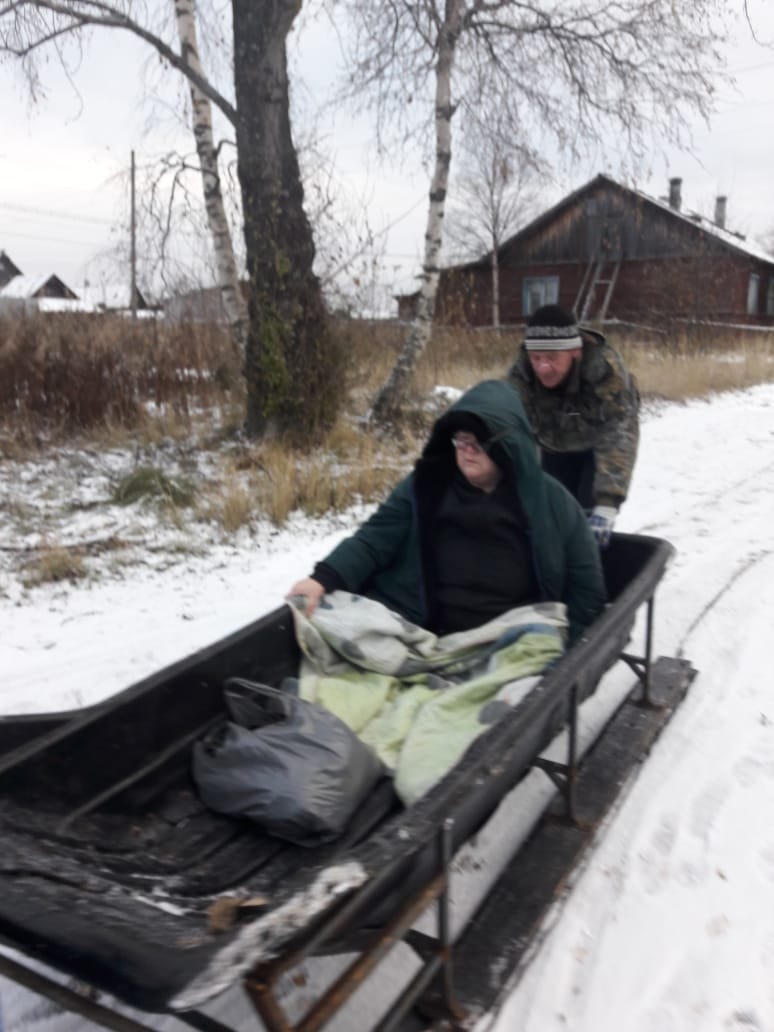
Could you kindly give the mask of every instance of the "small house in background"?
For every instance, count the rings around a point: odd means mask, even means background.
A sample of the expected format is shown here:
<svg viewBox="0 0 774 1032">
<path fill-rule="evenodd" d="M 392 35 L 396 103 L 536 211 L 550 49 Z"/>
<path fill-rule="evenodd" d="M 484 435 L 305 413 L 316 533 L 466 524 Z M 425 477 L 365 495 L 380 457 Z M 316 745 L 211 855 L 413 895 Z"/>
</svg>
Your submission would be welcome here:
<svg viewBox="0 0 774 1032">
<path fill-rule="evenodd" d="M 0 250 L 0 291 L 13 278 L 21 275 L 21 271 L 9 257 L 4 250 Z"/>
<path fill-rule="evenodd" d="M 0 313 L 15 313 L 44 310 L 77 310 L 78 295 L 56 275 L 29 276 L 21 274 L 13 277 L 0 291 Z"/>
<path fill-rule="evenodd" d="M 86 282 L 80 292 L 80 303 L 79 310 L 93 312 L 109 312 L 125 314 L 131 312 L 132 308 L 131 299 L 131 289 L 129 284 L 113 283 L 90 283 Z M 136 311 L 141 312 L 148 312 L 151 307 L 139 288 L 135 288 L 136 300 Z"/>
<path fill-rule="evenodd" d="M 504 243 L 498 251 L 501 325 L 523 323 L 541 304 L 556 303 L 576 311 L 581 321 L 615 321 L 644 324 L 670 318 L 744 325 L 774 326 L 774 257 L 726 228 L 726 197 L 717 197 L 713 219 L 682 210 L 681 179 L 670 179 L 668 197 L 658 200 L 603 175 L 598 176 L 557 203 Z M 437 322 L 478 326 L 492 325 L 491 253 L 475 261 L 442 270 L 434 315 Z M 398 297 L 399 317 L 412 318 L 418 293 Z"/>
<path fill-rule="evenodd" d="M 49 298 L 72 300 L 77 300 L 79 296 L 57 276 L 52 274 L 48 276 L 34 276 L 18 275 L 2 288 L 2 296 L 38 300 Z"/>
</svg>

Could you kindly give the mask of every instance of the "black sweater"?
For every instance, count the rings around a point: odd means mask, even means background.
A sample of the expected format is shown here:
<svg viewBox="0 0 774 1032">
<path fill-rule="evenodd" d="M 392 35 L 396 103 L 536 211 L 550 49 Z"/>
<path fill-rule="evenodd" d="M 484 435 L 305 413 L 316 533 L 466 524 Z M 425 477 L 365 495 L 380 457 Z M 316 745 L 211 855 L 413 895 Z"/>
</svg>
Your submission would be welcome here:
<svg viewBox="0 0 774 1032">
<path fill-rule="evenodd" d="M 442 634 L 469 629 L 489 620 L 516 606 L 538 601 L 540 594 L 532 563 L 525 518 L 514 506 L 513 494 L 500 486 L 488 494 L 471 485 L 458 473 L 452 479 L 436 511 L 432 533 L 432 576 L 434 601 L 435 631 Z"/>
</svg>

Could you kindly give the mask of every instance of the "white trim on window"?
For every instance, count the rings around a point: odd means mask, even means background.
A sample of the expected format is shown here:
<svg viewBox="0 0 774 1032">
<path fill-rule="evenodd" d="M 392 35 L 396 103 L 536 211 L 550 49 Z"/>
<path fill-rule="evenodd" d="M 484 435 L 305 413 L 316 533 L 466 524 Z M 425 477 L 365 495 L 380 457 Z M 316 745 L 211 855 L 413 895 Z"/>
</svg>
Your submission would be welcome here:
<svg viewBox="0 0 774 1032">
<path fill-rule="evenodd" d="M 559 292 L 559 275 L 541 276 L 524 277 L 522 283 L 522 308 L 524 316 L 530 316 L 539 308 L 547 304 L 554 304 L 558 302 Z"/>
<path fill-rule="evenodd" d="M 747 304 L 747 315 L 754 315 L 758 313 L 758 307 L 760 288 L 760 275 L 757 273 L 751 273 L 748 281 Z"/>
</svg>

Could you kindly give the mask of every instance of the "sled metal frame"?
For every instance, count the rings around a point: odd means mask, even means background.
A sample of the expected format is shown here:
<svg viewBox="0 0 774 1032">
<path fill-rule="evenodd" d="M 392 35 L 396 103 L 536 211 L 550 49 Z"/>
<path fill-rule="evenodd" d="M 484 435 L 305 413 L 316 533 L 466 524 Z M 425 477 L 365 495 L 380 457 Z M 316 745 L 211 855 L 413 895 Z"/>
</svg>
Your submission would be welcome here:
<svg viewBox="0 0 774 1032">
<path fill-rule="evenodd" d="M 397 1032 L 410 1009 L 436 979 L 440 985 L 443 1009 L 453 1023 L 462 1019 L 462 1013 L 454 998 L 448 891 L 450 867 L 453 853 L 452 842 L 453 820 L 446 819 L 438 834 L 436 872 L 432 878 L 411 895 L 400 909 L 383 927 L 363 933 L 348 941 L 351 949 L 357 944 L 358 956 L 295 1024 L 291 1024 L 277 997 L 277 984 L 280 978 L 310 956 L 343 951 L 337 937 L 367 905 L 380 880 L 367 884 L 347 900 L 304 945 L 272 961 L 258 965 L 244 980 L 246 992 L 269 1032 L 316 1032 L 327 1024 L 356 991 L 380 961 L 401 941 L 409 945 L 424 963 L 378 1024 L 373 1026 L 374 1032 Z M 434 902 L 437 907 L 437 936 L 430 936 L 412 929 L 413 922 Z"/>
<path fill-rule="evenodd" d="M 440 986 L 442 1008 L 454 1027 L 463 1015 L 454 998 L 449 906 L 449 877 L 453 851 L 453 820 L 445 819 L 438 834 L 435 876 L 410 896 L 402 907 L 384 926 L 344 941 L 344 948 L 357 949 L 358 956 L 296 1023 L 291 1023 L 277 996 L 279 978 L 311 956 L 343 951 L 337 938 L 368 905 L 382 879 L 372 880 L 346 900 L 302 946 L 253 969 L 243 980 L 244 990 L 268 1032 L 316 1032 L 324 1027 L 353 995 L 380 961 L 400 942 L 408 944 L 424 963 L 389 1009 L 389 1014 L 373 1027 L 373 1032 L 397 1032 L 410 1009 L 432 984 Z M 99 1003 L 99 990 L 79 992 L 0 954 L 1 975 L 114 1032 L 154 1032 L 152 1027 Z M 203 1032 L 234 1032 L 231 1028 L 201 1012 L 193 1010 L 172 1015 L 183 1024 Z M 412 929 L 413 922 L 434 902 L 437 908 L 437 936 L 431 936 Z"/>
<path fill-rule="evenodd" d="M 533 766 L 542 770 L 562 794 L 565 807 L 565 819 L 574 823 L 577 819 L 576 793 L 579 763 L 577 748 L 578 734 L 578 714 L 580 701 L 586 697 L 584 690 L 586 679 L 581 675 L 573 680 L 569 690 L 567 724 L 567 758 L 564 763 L 541 757 L 535 759 Z M 655 602 L 655 591 L 645 600 L 646 612 L 644 655 L 639 656 L 623 651 L 619 658 L 636 674 L 641 690 L 637 705 L 652 709 L 661 708 L 661 704 L 653 699 L 651 682 L 653 633 Z"/>
<path fill-rule="evenodd" d="M 414 1004 L 427 1002 L 426 989 L 453 1027 L 464 1027 L 465 1016 L 457 1001 L 469 999 L 461 988 L 464 966 L 459 968 L 454 979 L 449 924 L 448 878 L 453 850 L 469 837 L 472 818 L 463 810 L 458 823 L 443 819 L 425 839 L 418 825 L 421 840 L 411 855 L 416 860 L 425 849 L 428 862 L 421 885 L 414 881 L 410 892 L 383 922 L 376 920 L 364 931 L 351 932 L 374 904 L 379 911 L 380 896 L 396 880 L 401 883 L 407 855 L 402 854 L 377 871 L 366 884 L 344 899 L 294 948 L 254 968 L 240 979 L 252 1004 L 270 1032 L 314 1032 L 327 1024 L 388 952 L 402 940 L 425 962 L 379 1024 L 371 1027 L 379 1032 L 396 1032 Z M 651 658 L 655 591 L 661 572 L 651 572 L 648 583 L 623 584 L 628 603 L 617 613 L 615 603 L 600 618 L 597 633 L 581 639 L 560 663 L 545 675 L 552 691 L 560 681 L 562 692 L 556 696 L 555 734 L 561 725 L 568 727 L 567 762 L 528 759 L 522 773 L 531 766 L 541 767 L 560 790 L 571 823 L 577 824 L 575 799 L 579 774 L 578 745 L 578 709 L 609 665 L 600 656 L 600 632 L 615 642 L 615 658 L 623 659 L 636 675 L 641 693 L 635 704 L 650 711 L 662 709 L 651 697 Z M 278 979 L 310 956 L 344 952 L 357 953 L 355 961 L 316 999 L 299 1023 L 290 1024 L 278 1001 L 276 991 Z M 85 995 L 0 955 L 0 973 L 105 1027 L 122 1032 L 153 1032 L 152 1027 L 97 1002 L 100 996 Z M 184 1025 L 207 1032 L 227 1032 L 228 1027 L 198 1010 L 168 1013 Z M 643 604 L 647 607 L 644 657 L 625 652 L 636 613 Z M 418 915 L 435 902 L 437 906 L 438 936 L 425 935 L 410 927 Z M 662 569 L 672 547 L 662 541 L 651 557 Z M 551 692 L 537 717 L 548 720 Z"/>
<path fill-rule="evenodd" d="M 100 992 L 84 985 L 84 992 L 79 991 L 56 981 L 0 953 L 0 975 L 21 986 L 50 1000 L 65 1010 L 86 1018 L 95 1024 L 119 1032 L 155 1032 L 153 1027 L 125 1015 L 99 1002 Z M 174 1015 L 182 1023 L 201 1032 L 234 1032 L 231 1028 L 198 1011 L 191 1011 Z"/>
<path fill-rule="evenodd" d="M 654 660 L 652 671 L 653 691 L 659 705 L 643 707 L 635 684 L 583 757 L 578 779 L 578 820 L 571 824 L 549 805 L 523 845 L 515 853 L 455 941 L 456 967 L 455 992 L 468 1017 L 464 1029 L 472 1029 L 483 1015 L 496 1013 L 506 996 L 514 991 L 550 926 L 557 911 L 583 869 L 608 817 L 613 813 L 619 799 L 634 782 L 641 767 L 686 696 L 697 672 L 688 660 L 661 656 Z M 491 944 L 497 941 L 497 949 L 493 956 Z"/>
</svg>

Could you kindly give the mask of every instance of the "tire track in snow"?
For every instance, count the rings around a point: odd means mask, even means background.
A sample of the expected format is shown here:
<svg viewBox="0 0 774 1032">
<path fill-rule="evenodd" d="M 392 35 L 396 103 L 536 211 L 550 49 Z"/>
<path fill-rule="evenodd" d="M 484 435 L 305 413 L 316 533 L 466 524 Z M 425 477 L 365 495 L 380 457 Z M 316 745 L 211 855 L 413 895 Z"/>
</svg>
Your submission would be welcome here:
<svg viewBox="0 0 774 1032">
<path fill-rule="evenodd" d="M 749 493 L 754 497 L 762 490 L 760 479 L 768 474 L 774 475 L 774 462 L 770 462 L 765 465 L 749 472 L 735 482 L 725 483 L 718 489 L 714 489 L 702 498 L 702 505 L 709 506 L 719 503 L 727 498 L 730 493 L 741 491 L 746 488 L 750 489 Z M 639 525 L 633 532 L 643 534 L 665 534 L 668 539 L 670 527 L 674 524 L 667 523 L 665 519 Z M 744 504 L 748 495 L 743 495 L 739 500 L 740 504 Z M 673 511 L 667 518 L 674 517 Z"/>
<path fill-rule="evenodd" d="M 677 650 L 677 658 L 685 658 L 684 648 L 688 640 L 696 629 L 698 629 L 702 622 L 715 607 L 746 573 L 755 567 L 758 563 L 763 561 L 773 554 L 771 549 L 751 555 L 737 567 L 717 592 L 702 608 L 695 616 L 680 640 Z"/>
</svg>

